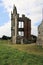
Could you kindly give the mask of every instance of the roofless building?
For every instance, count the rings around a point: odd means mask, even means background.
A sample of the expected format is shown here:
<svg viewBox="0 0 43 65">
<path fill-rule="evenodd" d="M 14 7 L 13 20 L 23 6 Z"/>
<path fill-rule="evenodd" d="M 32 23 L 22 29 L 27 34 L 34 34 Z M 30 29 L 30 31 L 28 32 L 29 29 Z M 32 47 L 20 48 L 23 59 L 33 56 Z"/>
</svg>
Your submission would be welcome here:
<svg viewBox="0 0 43 65">
<path fill-rule="evenodd" d="M 19 43 L 28 43 L 28 39 L 29 41 L 31 37 L 31 20 L 28 18 L 23 14 L 22 17 L 19 17 L 19 13 L 18 15 L 16 7 L 14 4 L 13 12 L 11 12 L 11 33 L 12 41 L 14 44 Z"/>
</svg>

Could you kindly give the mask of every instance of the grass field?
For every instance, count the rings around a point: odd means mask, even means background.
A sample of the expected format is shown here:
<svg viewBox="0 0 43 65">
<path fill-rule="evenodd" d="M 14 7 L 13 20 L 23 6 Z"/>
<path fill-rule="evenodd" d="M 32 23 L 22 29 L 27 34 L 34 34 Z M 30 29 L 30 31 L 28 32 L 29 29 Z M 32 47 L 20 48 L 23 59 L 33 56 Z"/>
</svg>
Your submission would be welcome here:
<svg viewBox="0 0 43 65">
<path fill-rule="evenodd" d="M 6 41 L 0 41 L 0 65 L 43 65 L 43 48 L 36 46 L 36 44 L 22 44 L 20 45 L 21 44 L 16 45 L 18 44 L 13 45 L 8 43 L 10 42 Z"/>
</svg>

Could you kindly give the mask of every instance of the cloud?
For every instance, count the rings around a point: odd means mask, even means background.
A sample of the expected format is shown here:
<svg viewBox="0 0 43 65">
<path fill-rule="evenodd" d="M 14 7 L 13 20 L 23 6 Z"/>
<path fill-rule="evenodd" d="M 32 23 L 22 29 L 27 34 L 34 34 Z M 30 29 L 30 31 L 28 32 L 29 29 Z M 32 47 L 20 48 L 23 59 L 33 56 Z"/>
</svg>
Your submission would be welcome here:
<svg viewBox="0 0 43 65">
<path fill-rule="evenodd" d="M 31 34 L 33 34 L 37 36 L 38 36 L 38 27 L 36 26 L 32 26 L 31 29 L 32 29 Z"/>
<path fill-rule="evenodd" d="M 37 1 L 37 0 L 21 0 L 21 1 L 20 0 L 3 0 L 3 4 L 6 9 L 6 10 L 9 14 L 10 15 L 12 9 L 13 9 L 13 6 L 15 4 L 17 8 L 18 11 L 21 15 L 23 13 L 26 14 L 27 16 L 30 16 L 30 18 L 32 18 L 33 19 L 32 16 L 36 15 L 36 17 L 34 17 L 35 18 L 37 17 L 37 15 L 41 14 L 41 11 L 42 9 L 41 9 L 42 7 L 41 7 L 42 4 L 41 4 L 43 2 L 43 0 L 40 1 L 40 0 Z M 30 13 L 30 15 L 27 14 Z M 25 2 L 25 5 L 24 2 Z M 36 14 L 38 14 L 36 15 Z M 38 13 L 39 12 L 39 13 Z"/>
<path fill-rule="evenodd" d="M 17 8 L 17 10 L 19 14 L 23 14 L 24 13 L 25 15 L 31 19 L 31 25 L 32 25 L 32 34 L 36 34 L 37 35 L 37 26 L 35 26 L 36 23 L 39 22 L 39 19 L 41 21 L 42 20 L 42 7 L 43 7 L 43 0 L 2 0 L 3 3 L 2 3 L 6 11 L 9 13 L 9 17 L 11 21 L 11 12 L 13 10 L 13 6 L 15 4 Z M 9 23 L 9 26 L 8 23 L 7 23 L 1 27 L 0 27 L 0 30 L 3 30 L 3 33 L 4 33 L 8 35 L 10 34 L 9 31 L 11 30 L 7 28 L 10 28 L 10 23 Z M 6 27 L 6 26 L 8 26 Z M 6 32 L 6 31 L 8 31 Z M 2 34 L 2 33 L 0 35 Z M 1 31 L 0 31 L 1 32 Z M 34 32 L 35 31 L 35 32 Z M 7 33 L 8 32 L 8 33 Z M 9 33 L 9 34 L 8 34 Z"/>
<path fill-rule="evenodd" d="M 0 28 L 0 37 L 4 36 L 2 35 L 11 36 L 11 22 L 8 22 L 6 23 L 2 26 Z"/>
</svg>

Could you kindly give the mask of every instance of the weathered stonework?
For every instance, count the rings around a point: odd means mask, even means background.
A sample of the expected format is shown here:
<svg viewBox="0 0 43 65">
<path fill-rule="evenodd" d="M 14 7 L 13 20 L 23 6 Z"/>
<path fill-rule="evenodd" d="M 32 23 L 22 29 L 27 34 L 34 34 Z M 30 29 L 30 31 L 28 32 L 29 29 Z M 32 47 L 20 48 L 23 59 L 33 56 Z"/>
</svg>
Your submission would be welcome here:
<svg viewBox="0 0 43 65">
<path fill-rule="evenodd" d="M 26 41 L 30 40 L 31 36 L 31 20 L 28 18 L 24 16 L 26 15 L 22 15 L 22 17 L 19 17 L 19 13 L 18 15 L 17 10 L 15 6 L 14 5 L 13 12 L 12 14 L 11 12 L 11 32 L 12 42 L 15 43 L 24 43 L 23 40 L 25 41 L 28 40 Z"/>
<path fill-rule="evenodd" d="M 38 27 L 38 36 L 37 41 L 37 45 L 41 45 L 42 47 L 43 43 L 43 19 L 41 23 Z"/>
</svg>

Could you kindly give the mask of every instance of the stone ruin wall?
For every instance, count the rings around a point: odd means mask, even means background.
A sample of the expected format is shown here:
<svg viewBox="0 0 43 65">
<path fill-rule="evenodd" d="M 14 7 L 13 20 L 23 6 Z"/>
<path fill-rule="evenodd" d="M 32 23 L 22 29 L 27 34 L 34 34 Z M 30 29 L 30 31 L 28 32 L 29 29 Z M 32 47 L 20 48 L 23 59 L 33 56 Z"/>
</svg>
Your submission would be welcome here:
<svg viewBox="0 0 43 65">
<path fill-rule="evenodd" d="M 23 14 L 22 17 L 19 17 L 19 13 L 18 15 L 17 10 L 15 6 L 14 5 L 13 12 L 11 14 L 11 30 L 12 42 L 15 43 L 21 42 L 24 43 L 23 40 L 26 42 L 26 40 L 30 40 L 31 36 L 31 20 L 28 18 Z M 19 28 L 19 22 L 21 22 L 22 23 L 23 21 L 23 25 L 24 26 Z M 19 32 L 21 32 L 21 36 L 20 37 Z M 23 33 L 23 37 L 22 35 Z"/>
</svg>

